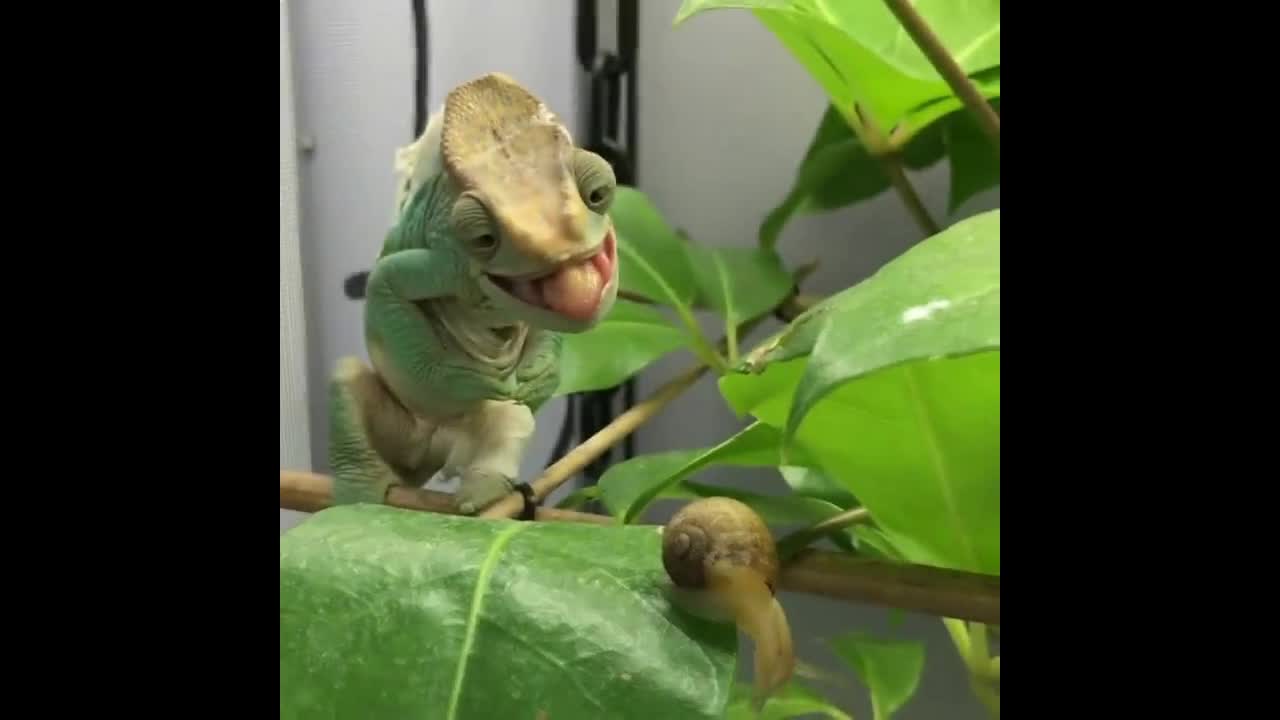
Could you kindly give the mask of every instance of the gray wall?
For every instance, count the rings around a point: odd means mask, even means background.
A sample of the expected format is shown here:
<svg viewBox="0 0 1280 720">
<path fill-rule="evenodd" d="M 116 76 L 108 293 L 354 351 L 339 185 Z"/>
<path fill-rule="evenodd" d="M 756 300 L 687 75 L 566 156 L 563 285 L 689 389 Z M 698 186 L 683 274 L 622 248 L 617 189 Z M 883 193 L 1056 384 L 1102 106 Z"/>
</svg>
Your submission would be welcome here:
<svg viewBox="0 0 1280 720">
<path fill-rule="evenodd" d="M 644 0 L 640 4 L 639 183 L 673 224 L 705 243 L 751 245 L 763 215 L 783 197 L 824 106 L 824 95 L 806 73 L 747 12 L 723 12 L 697 17 L 675 30 L 670 25 L 681 0 Z M 369 265 L 391 212 L 393 150 L 409 137 L 412 108 L 412 38 L 408 3 L 310 0 L 295 7 L 293 21 L 300 135 L 315 139 L 316 152 L 302 160 L 302 259 L 306 292 L 312 456 L 315 470 L 325 469 L 324 381 L 339 355 L 360 354 L 359 306 L 341 296 L 345 274 Z M 573 61 L 572 1 L 554 0 L 527 4 L 485 0 L 429 1 L 432 25 L 431 106 L 437 105 L 448 85 L 486 70 L 503 69 L 527 82 L 567 115 L 576 117 L 578 76 Z M 965 673 L 938 619 L 908 615 L 892 630 L 888 611 L 803 596 L 784 597 L 804 660 L 831 668 L 839 668 L 819 638 L 851 630 L 885 631 L 927 643 L 926 668 L 919 693 L 899 716 L 905 720 L 984 718 L 969 690 Z M 783 255 L 793 264 L 820 257 L 822 265 L 805 289 L 826 294 L 858 281 L 920 239 L 897 197 L 887 194 L 857 208 L 794 220 L 782 238 Z M 703 380 L 637 433 L 639 452 L 714 444 L 742 427 L 724 405 L 712 382 Z M 948 222 L 999 205 L 998 191 L 973 199 L 953 217 L 946 216 L 947 170 L 945 166 L 911 177 L 937 219 Z M 699 479 L 780 491 L 785 487 L 773 471 L 710 471 Z M 564 409 L 558 402 L 540 416 L 539 437 L 526 462 L 532 472 L 545 460 Z M 684 355 L 662 361 L 640 377 L 640 395 L 646 395 L 693 359 Z M 855 717 L 871 717 L 867 695 L 852 681 L 832 693 Z M 612 29 L 611 3 L 604 2 L 602 24 Z M 745 339 L 744 346 L 773 329 L 771 324 Z M 650 519 L 662 520 L 670 508 L 658 507 Z"/>
</svg>

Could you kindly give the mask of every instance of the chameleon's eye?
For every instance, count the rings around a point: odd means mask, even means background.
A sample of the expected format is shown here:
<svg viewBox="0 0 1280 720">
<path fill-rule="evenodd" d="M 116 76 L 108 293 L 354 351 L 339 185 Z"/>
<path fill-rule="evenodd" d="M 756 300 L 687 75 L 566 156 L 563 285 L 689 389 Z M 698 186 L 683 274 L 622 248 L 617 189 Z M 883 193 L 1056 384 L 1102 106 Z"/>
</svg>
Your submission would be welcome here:
<svg viewBox="0 0 1280 720">
<path fill-rule="evenodd" d="M 475 197 L 469 194 L 463 194 L 455 203 L 451 212 L 450 221 L 455 236 L 468 252 L 482 260 L 491 259 L 496 252 L 498 241 L 492 221 L 483 204 Z"/>
<path fill-rule="evenodd" d="M 611 205 L 616 185 L 616 179 L 611 165 L 599 155 L 582 149 L 576 149 L 574 155 L 574 172 L 582 199 L 592 211 L 601 214 L 607 211 Z"/>
</svg>

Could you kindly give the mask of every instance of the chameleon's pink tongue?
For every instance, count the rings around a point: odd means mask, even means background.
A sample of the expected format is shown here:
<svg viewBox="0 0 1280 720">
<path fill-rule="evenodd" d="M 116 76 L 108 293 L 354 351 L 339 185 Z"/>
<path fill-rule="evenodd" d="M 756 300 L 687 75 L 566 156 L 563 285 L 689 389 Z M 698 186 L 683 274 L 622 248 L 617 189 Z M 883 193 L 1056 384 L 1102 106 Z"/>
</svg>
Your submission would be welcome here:
<svg viewBox="0 0 1280 720">
<path fill-rule="evenodd" d="M 605 282 L 596 257 L 565 267 L 553 274 L 540 280 L 538 284 L 542 299 L 546 306 L 557 312 L 575 319 L 590 319 L 598 307 Z"/>
</svg>

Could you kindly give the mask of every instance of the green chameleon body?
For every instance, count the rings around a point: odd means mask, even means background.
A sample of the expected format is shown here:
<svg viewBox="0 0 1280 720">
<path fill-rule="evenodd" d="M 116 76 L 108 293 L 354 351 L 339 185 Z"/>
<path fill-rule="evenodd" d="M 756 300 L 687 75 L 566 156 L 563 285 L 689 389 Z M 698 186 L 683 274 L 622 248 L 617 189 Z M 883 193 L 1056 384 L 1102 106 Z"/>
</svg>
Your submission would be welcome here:
<svg viewBox="0 0 1280 720">
<path fill-rule="evenodd" d="M 351 356 L 341 360 L 330 383 L 331 441 L 329 455 L 336 503 L 381 502 L 394 482 L 420 486 L 438 473 L 461 480 L 456 499 L 459 511 L 474 514 L 513 490 L 522 455 L 534 428 L 533 413 L 552 396 L 558 386 L 561 334 L 588 331 L 610 310 L 617 292 L 617 247 L 609 211 L 617 181 L 603 158 L 574 146 L 566 127 L 541 102 L 504 74 L 489 74 L 455 88 L 416 142 L 399 153 L 401 183 L 396 220 L 369 275 L 364 311 L 365 339 L 371 366 Z"/>
</svg>

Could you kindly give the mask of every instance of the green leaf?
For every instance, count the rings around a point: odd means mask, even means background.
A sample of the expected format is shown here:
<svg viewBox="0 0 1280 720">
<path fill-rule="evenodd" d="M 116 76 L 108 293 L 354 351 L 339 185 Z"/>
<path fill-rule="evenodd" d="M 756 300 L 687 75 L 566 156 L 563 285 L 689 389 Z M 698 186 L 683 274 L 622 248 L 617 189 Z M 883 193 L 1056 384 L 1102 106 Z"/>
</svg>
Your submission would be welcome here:
<svg viewBox="0 0 1280 720">
<path fill-rule="evenodd" d="M 800 382 L 786 426 L 787 437 L 793 435 L 808 412 L 826 395 L 847 382 L 880 369 L 920 359 L 950 357 L 1000 348 L 1000 211 L 996 209 L 962 221 L 920 243 L 880 269 L 875 275 L 828 300 L 832 308 L 826 319 L 827 330 L 816 338 L 811 359 Z"/>
<path fill-rule="evenodd" d="M 752 706 L 752 687 L 737 682 L 732 692 L 731 700 L 726 709 L 725 720 L 787 720 L 798 717 L 809 717 L 815 714 L 834 720 L 852 720 L 851 716 L 800 683 L 792 681 L 781 688 L 768 699 L 758 716 Z"/>
<path fill-rule="evenodd" d="M 785 226 L 794 215 L 824 212 L 847 206 L 871 198 L 889 189 L 890 182 L 880 160 L 872 156 L 835 107 L 828 105 L 798 171 L 794 184 L 781 204 L 769 212 L 759 230 L 759 244 L 762 249 L 772 250 Z M 905 164 L 911 169 L 923 169 L 934 165 L 945 155 L 941 131 L 922 133 L 913 138 L 903 150 Z"/>
<path fill-rule="evenodd" d="M 635 457 L 610 467 L 600 479 L 601 499 L 612 514 L 624 523 L 632 523 L 646 506 L 675 484 L 710 465 L 746 466 L 772 466 L 778 464 L 780 434 L 776 428 L 760 423 L 754 423 L 715 447 L 669 451 Z"/>
<path fill-rule="evenodd" d="M 829 476 L 843 484 L 865 506 L 895 548 L 909 561 L 999 575 L 999 343 L 999 210 L 957 224 L 913 248 L 866 281 L 828 299 L 748 358 L 746 365 L 754 374 L 729 374 L 720 380 L 722 394 L 736 411 L 787 431 Z"/>
<path fill-rule="evenodd" d="M 859 525 L 852 528 L 858 550 L 868 555 L 892 562 L 906 562 L 882 531 L 873 526 L 865 525 Z"/>
<path fill-rule="evenodd" d="M 796 436 L 806 455 L 856 496 L 904 559 L 918 563 L 992 574 L 1000 573 L 999 400 L 999 352 L 995 351 L 938 361 L 923 361 L 887 368 L 841 386 L 816 405 Z M 761 375 L 727 375 L 720 382 L 726 399 L 773 427 L 785 425 L 790 400 L 795 394 L 807 361 L 802 358 L 771 365 Z"/>
<path fill-rule="evenodd" d="M 949 117 L 946 123 L 946 142 L 950 159 L 950 188 L 948 202 L 948 211 L 953 213 L 966 201 L 982 192 L 998 185 L 1000 181 L 1000 155 L 986 134 L 981 130 L 972 114 L 967 110 L 962 110 Z M 998 113 L 999 99 L 990 103 Z"/>
<path fill-rule="evenodd" d="M 832 503 L 842 509 L 850 509 L 858 504 L 856 498 L 844 487 L 820 471 L 812 468 L 784 466 L 779 468 L 780 473 L 793 492 L 801 496 L 819 499 Z"/>
<path fill-rule="evenodd" d="M 850 633 L 830 641 L 833 651 L 855 671 L 870 691 L 874 720 L 888 720 L 908 702 L 917 690 L 924 663 L 924 647 L 920 643 L 882 639 L 859 633 Z"/>
<path fill-rule="evenodd" d="M 619 299 L 606 317 L 593 329 L 584 333 L 563 335 L 563 351 L 557 395 L 615 387 L 666 354 L 689 345 L 687 334 L 673 325 L 654 307 Z"/>
<path fill-rule="evenodd" d="M 823 500 L 793 494 L 779 495 L 766 495 L 730 487 L 714 486 L 686 480 L 665 489 L 659 497 L 693 499 L 717 496 L 737 499 L 751 508 L 770 526 L 810 526 L 839 514 L 843 508 Z M 844 549 L 853 550 L 855 546 L 852 532 L 847 528 L 827 535 Z"/>
<path fill-rule="evenodd" d="M 611 718 L 720 718 L 729 699 L 736 663 L 736 634 L 733 626 L 706 622 L 679 610 L 666 598 L 659 535 L 649 528 L 488 520 L 431 514 L 373 505 L 348 505 L 319 512 L 280 538 L 280 717 L 441 718 L 445 720 L 546 717 L 556 720 Z"/>
<path fill-rule="evenodd" d="M 685 244 L 698 289 L 697 301 L 700 306 L 711 308 L 720 314 L 728 325 L 735 326 L 772 310 L 792 291 L 793 281 L 777 254 L 769 250 L 753 248 L 719 247 L 712 248 L 693 244 Z"/>
<path fill-rule="evenodd" d="M 598 485 L 593 485 L 582 488 L 571 493 L 559 502 L 556 507 L 560 509 L 577 509 L 589 503 L 598 498 L 599 494 L 599 489 Z"/>
<path fill-rule="evenodd" d="M 619 242 L 619 278 L 620 288 L 656 302 L 687 309 L 693 302 L 697 293 L 697 286 L 685 252 L 686 244 L 667 223 L 646 195 L 632 187 L 618 186 L 610 211 Z"/>
<path fill-rule="evenodd" d="M 749 9 L 812 75 L 837 107 L 851 114 L 856 104 L 884 132 L 906 120 L 913 132 L 925 126 L 910 119 L 913 109 L 952 95 L 950 88 L 908 36 L 883 2 L 826 2 L 822 0 L 685 0 L 675 18 L 676 25 L 699 13 L 715 9 Z M 967 74 L 974 74 L 1000 65 L 1000 0 L 915 0 L 914 7 Z M 990 92 L 990 86 L 978 85 L 980 92 Z"/>
</svg>

